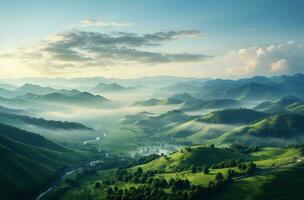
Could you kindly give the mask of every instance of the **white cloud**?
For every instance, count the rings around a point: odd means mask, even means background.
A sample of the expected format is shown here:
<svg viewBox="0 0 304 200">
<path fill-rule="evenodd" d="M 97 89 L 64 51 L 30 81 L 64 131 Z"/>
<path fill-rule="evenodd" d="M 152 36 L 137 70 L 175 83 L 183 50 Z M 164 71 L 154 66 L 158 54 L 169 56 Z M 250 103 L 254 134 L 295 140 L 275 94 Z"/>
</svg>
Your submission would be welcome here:
<svg viewBox="0 0 304 200">
<path fill-rule="evenodd" d="M 202 32 L 195 30 L 181 30 L 179 31 L 165 31 L 140 35 L 140 34 L 125 32 L 118 32 L 106 33 L 83 31 L 72 31 L 58 34 L 48 37 L 37 45 L 27 48 L 19 49 L 15 49 L 10 52 L 6 50 L 0 51 L 0 73 L 12 76 L 17 73 L 18 75 L 21 70 L 25 73 L 35 71 L 30 76 L 37 74 L 37 76 L 41 74 L 51 76 L 61 75 L 72 76 L 77 73 L 83 76 L 90 75 L 106 71 L 116 71 L 117 68 L 128 71 L 133 66 L 144 69 L 149 68 L 149 66 L 157 67 L 159 66 L 166 67 L 171 64 L 176 66 L 180 63 L 186 64 L 203 61 L 211 57 L 204 54 L 188 52 L 166 52 L 157 50 L 159 46 L 163 46 L 166 42 L 175 41 L 184 38 L 199 36 Z M 11 74 L 12 68 L 16 69 Z"/>
<path fill-rule="evenodd" d="M 79 26 L 87 27 L 89 26 L 106 27 L 115 27 L 113 28 L 121 27 L 125 27 L 132 26 L 135 24 L 128 22 L 118 22 L 114 21 L 108 22 L 100 20 L 92 19 L 85 19 L 79 22 Z"/>
<path fill-rule="evenodd" d="M 297 73 L 304 73 L 304 46 L 301 44 L 294 41 L 289 41 L 285 43 L 276 44 L 272 44 L 267 46 L 256 46 L 247 48 L 243 48 L 236 51 L 231 52 L 225 56 L 222 61 L 226 68 L 227 73 L 234 76 L 266 75 L 292 74 Z"/>
<path fill-rule="evenodd" d="M 284 72 L 288 70 L 288 61 L 284 59 L 280 59 L 282 60 L 279 60 L 275 62 L 271 63 L 271 71 L 276 72 Z"/>
</svg>

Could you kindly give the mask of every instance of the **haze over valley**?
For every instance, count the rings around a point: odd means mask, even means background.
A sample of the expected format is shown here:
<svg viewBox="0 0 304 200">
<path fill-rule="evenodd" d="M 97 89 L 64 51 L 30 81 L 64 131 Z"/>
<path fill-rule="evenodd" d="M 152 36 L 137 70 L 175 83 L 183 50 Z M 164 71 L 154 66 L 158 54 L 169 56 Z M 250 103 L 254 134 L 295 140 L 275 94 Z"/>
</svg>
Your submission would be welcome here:
<svg viewBox="0 0 304 200">
<path fill-rule="evenodd" d="M 304 199 L 303 187 L 304 155 L 304 77 L 303 14 L 301 1 L 261 1 L 243 2 L 235 0 L 230 2 L 196 1 L 131 1 L 127 3 L 123 1 L 35 1 L 21 2 L 0 0 L 0 24 L 3 29 L 0 36 L 0 199 L 9 200 L 176 200 L 225 200 Z"/>
</svg>

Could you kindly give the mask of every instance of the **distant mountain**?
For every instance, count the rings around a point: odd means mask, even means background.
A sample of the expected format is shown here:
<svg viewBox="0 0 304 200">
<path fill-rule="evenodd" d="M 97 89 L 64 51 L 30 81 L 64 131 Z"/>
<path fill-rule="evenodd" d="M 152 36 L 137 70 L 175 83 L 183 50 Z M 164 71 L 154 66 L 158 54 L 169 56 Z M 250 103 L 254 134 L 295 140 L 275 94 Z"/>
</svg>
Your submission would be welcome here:
<svg viewBox="0 0 304 200">
<path fill-rule="evenodd" d="M 6 98 L 0 97 L 0 104 L 3 106 L 16 108 L 20 109 L 24 109 L 27 106 L 31 104 L 33 103 L 27 100 L 28 99 L 16 98 L 18 97 L 10 98 Z"/>
<path fill-rule="evenodd" d="M 23 85 L 15 90 L 14 92 L 18 94 L 19 95 L 23 95 L 29 93 L 40 95 L 43 95 L 51 93 L 57 92 L 57 90 L 53 88 L 49 87 L 44 87 L 37 85 L 27 83 Z"/>
<path fill-rule="evenodd" d="M 188 111 L 192 111 L 204 109 L 212 109 L 231 108 L 235 108 L 243 106 L 241 105 L 243 104 L 239 101 L 232 99 L 214 99 L 212 100 L 199 100 L 195 101 L 187 102 L 181 107 L 181 110 Z"/>
<path fill-rule="evenodd" d="M 0 83 L 0 88 L 2 88 L 6 90 L 14 90 L 15 88 L 15 87 L 9 84 L 4 83 Z"/>
<path fill-rule="evenodd" d="M 16 114 L 24 114 L 25 112 L 23 110 L 19 109 L 13 109 L 2 106 L 0 106 L 0 113 Z"/>
<path fill-rule="evenodd" d="M 94 95 L 90 93 L 86 92 L 77 92 L 74 94 L 69 94 L 69 96 L 60 93 L 54 92 L 56 93 L 52 93 L 44 95 L 37 95 L 29 93 L 25 94 L 26 95 L 16 97 L 16 99 L 28 100 L 35 101 L 45 102 L 56 103 L 77 104 L 82 105 L 89 105 L 87 106 L 98 104 L 102 104 L 110 100 L 107 99 L 99 95 Z"/>
<path fill-rule="evenodd" d="M 90 158 L 80 151 L 77 152 L 66 148 L 50 141 L 39 135 L 9 126 L 0 124 L 0 157 L 1 161 L 0 170 L 0 183 L 1 199 L 34 199 L 38 191 L 42 190 L 46 184 L 53 180 L 59 171 L 61 169 L 65 166 L 72 165 L 81 162 L 81 160 L 87 160 Z"/>
<path fill-rule="evenodd" d="M 173 84 L 172 84 L 161 89 L 163 91 L 165 91 L 171 94 L 185 93 L 191 91 L 195 91 L 199 90 L 202 85 L 194 84 L 191 82 L 178 82 Z"/>
<path fill-rule="evenodd" d="M 231 98 L 241 100 L 253 101 L 258 100 L 273 100 L 285 96 L 292 95 L 300 97 L 304 97 L 304 74 L 297 74 L 292 76 L 266 77 L 258 76 L 250 78 L 234 80 L 229 80 L 217 79 L 206 81 L 203 86 L 193 92 L 190 93 L 196 97 L 207 99 L 224 98 Z"/>
<path fill-rule="evenodd" d="M 280 90 L 281 89 L 275 86 L 256 83 L 254 83 L 250 82 L 238 87 L 231 89 L 227 90 L 225 93 L 225 97 L 228 98 L 232 98 L 242 100 L 255 100 L 268 99 L 272 99 L 277 98 L 285 94 L 285 92 Z"/>
<path fill-rule="evenodd" d="M 221 124 L 247 124 L 264 118 L 269 115 L 265 114 L 267 113 L 258 112 L 253 110 L 247 109 L 227 109 L 225 110 L 215 111 L 203 116 L 196 120 L 203 122 Z"/>
<path fill-rule="evenodd" d="M 152 98 L 147 100 L 135 102 L 133 105 L 138 106 L 149 106 L 166 105 L 173 105 L 185 103 L 187 102 L 188 103 L 193 102 L 199 100 L 186 93 L 180 93 L 182 94 L 177 94 L 170 97 L 166 99 L 160 99 Z"/>
<path fill-rule="evenodd" d="M 147 119 L 151 117 L 155 116 L 155 114 L 149 112 L 143 111 L 144 112 L 140 112 L 135 114 L 130 115 L 126 115 L 123 121 L 123 123 L 127 124 L 136 123 L 141 120 Z"/>
<path fill-rule="evenodd" d="M 108 84 L 101 82 L 93 88 L 92 91 L 97 93 L 106 92 L 115 92 L 128 90 L 130 88 L 127 88 L 115 83 Z"/>
<path fill-rule="evenodd" d="M 81 93 L 80 91 L 75 89 L 71 90 L 61 89 L 62 90 L 57 90 L 57 93 L 62 94 L 66 96 L 71 96 Z"/>
<path fill-rule="evenodd" d="M 153 98 L 148 100 L 136 102 L 132 105 L 139 106 L 149 106 L 166 105 L 170 105 L 179 104 L 183 103 L 183 101 L 171 98 L 161 100 Z"/>
<path fill-rule="evenodd" d="M 221 143 L 235 143 L 233 142 L 241 143 L 249 145 L 266 146 L 277 146 L 293 144 L 302 144 L 304 136 L 304 115 L 296 114 L 282 114 L 268 117 L 255 123 L 254 124 L 238 128 L 232 131 L 227 133 L 220 138 Z"/>
<path fill-rule="evenodd" d="M 198 100 L 198 99 L 192 96 L 187 93 L 179 93 L 181 94 L 177 94 L 170 97 L 172 99 L 178 100 L 184 102 L 192 102 Z"/>
<path fill-rule="evenodd" d="M 2 88 L 0 88 L 0 96 L 6 98 L 11 98 L 17 95 L 12 91 Z"/>
<path fill-rule="evenodd" d="M 50 120 L 46 120 L 42 118 L 34 118 L 24 115 L 11 114 L 9 113 L 0 112 L 0 121 L 5 124 L 16 126 L 21 125 L 31 125 L 42 128 L 50 129 L 54 129 L 73 130 L 92 130 L 92 129 L 81 124 L 73 122 L 66 122 Z"/>
</svg>

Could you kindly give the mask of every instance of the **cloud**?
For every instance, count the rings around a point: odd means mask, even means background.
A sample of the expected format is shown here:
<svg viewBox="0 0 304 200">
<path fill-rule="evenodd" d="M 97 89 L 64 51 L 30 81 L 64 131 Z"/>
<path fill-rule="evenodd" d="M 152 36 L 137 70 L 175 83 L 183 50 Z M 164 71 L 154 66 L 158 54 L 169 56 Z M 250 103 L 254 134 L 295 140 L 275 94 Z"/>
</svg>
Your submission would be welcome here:
<svg viewBox="0 0 304 200">
<path fill-rule="evenodd" d="M 288 61 L 286 59 L 283 59 L 279 60 L 275 62 L 271 63 L 271 71 L 276 72 L 283 72 L 288 70 Z"/>
<path fill-rule="evenodd" d="M 81 21 L 80 21 L 78 25 L 78 26 L 87 27 L 91 26 L 104 27 L 115 27 L 113 28 L 122 27 L 127 27 L 132 26 L 135 24 L 128 22 L 119 22 L 113 21 L 109 22 L 93 19 L 85 19 Z"/>
<path fill-rule="evenodd" d="M 237 76 L 260 75 L 274 75 L 285 74 L 304 73 L 304 48 L 303 44 L 293 41 L 289 41 L 285 43 L 276 44 L 272 44 L 267 46 L 258 46 L 247 48 L 240 49 L 236 51 L 233 51 L 227 54 L 223 60 L 226 66 L 226 71 L 231 75 Z"/>
<path fill-rule="evenodd" d="M 75 71 L 81 71 L 93 69 L 96 71 L 99 69 L 108 69 L 119 66 L 123 66 L 127 68 L 129 66 L 141 66 L 141 67 L 158 65 L 161 64 L 198 62 L 208 59 L 210 56 L 203 54 L 197 54 L 185 52 L 177 53 L 173 53 L 157 51 L 158 47 L 162 46 L 167 42 L 178 40 L 184 38 L 199 38 L 202 32 L 194 30 L 182 30 L 180 31 L 166 31 L 140 35 L 138 34 L 126 32 L 118 32 L 106 33 L 82 31 L 75 31 L 57 34 L 49 37 L 41 42 L 37 45 L 31 48 L 17 49 L 12 52 L 0 52 L 0 66 L 1 64 L 1 58 L 11 58 L 20 63 L 20 65 L 26 65 L 46 73 L 52 74 L 61 73 L 65 71 L 72 73 Z"/>
</svg>

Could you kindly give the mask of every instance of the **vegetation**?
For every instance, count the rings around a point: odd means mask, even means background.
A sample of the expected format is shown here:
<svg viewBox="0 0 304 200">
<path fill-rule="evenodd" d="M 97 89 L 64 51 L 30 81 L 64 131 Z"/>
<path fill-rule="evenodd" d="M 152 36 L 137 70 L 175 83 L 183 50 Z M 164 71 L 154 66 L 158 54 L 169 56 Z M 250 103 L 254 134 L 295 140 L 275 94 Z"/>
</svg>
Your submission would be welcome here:
<svg viewBox="0 0 304 200">
<path fill-rule="evenodd" d="M 88 152 L 72 150 L 50 141 L 39 135 L 18 129 L 13 127 L 0 124 L 0 157 L 1 161 L 0 172 L 0 182 L 1 194 L 4 199 L 27 199 L 31 198 L 37 194 L 37 192 L 47 185 L 56 176 L 69 166 L 75 166 L 85 162 L 93 158 L 94 156 Z M 96 156 L 97 158 L 101 156 Z"/>
</svg>

